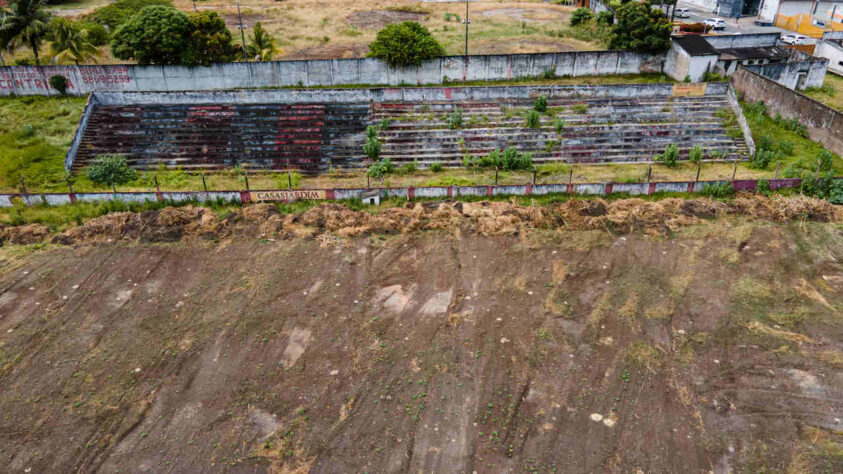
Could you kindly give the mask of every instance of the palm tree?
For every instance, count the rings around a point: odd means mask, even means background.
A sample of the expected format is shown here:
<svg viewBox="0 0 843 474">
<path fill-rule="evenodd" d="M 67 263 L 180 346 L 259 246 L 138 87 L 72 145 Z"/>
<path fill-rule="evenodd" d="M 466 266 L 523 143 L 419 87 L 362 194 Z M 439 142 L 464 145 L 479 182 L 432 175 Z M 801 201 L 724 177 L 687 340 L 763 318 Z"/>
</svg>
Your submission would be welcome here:
<svg viewBox="0 0 843 474">
<path fill-rule="evenodd" d="M 8 48 L 11 42 L 11 38 L 9 34 L 5 32 L 0 32 L 0 66 L 4 66 L 6 65 L 2 56 L 2 52 Z M 7 16 L 8 12 L 4 7 L 0 6 L 0 25 L 1 27 L 5 17 Z"/>
<path fill-rule="evenodd" d="M 274 53 L 280 51 L 276 48 L 274 40 L 262 27 L 261 23 L 257 22 L 254 26 L 253 31 L 253 35 L 246 47 L 246 52 L 249 57 L 253 57 L 258 61 L 267 61 L 271 60 Z"/>
<path fill-rule="evenodd" d="M 87 31 L 81 31 L 67 20 L 62 18 L 58 21 L 54 20 L 49 38 L 51 42 L 50 49 L 57 63 L 61 62 L 68 59 L 73 61 L 77 65 L 99 55 L 100 53 L 96 46 L 87 40 Z"/>
<path fill-rule="evenodd" d="M 40 65 L 38 53 L 38 46 L 48 31 L 48 24 L 51 14 L 44 8 L 46 0 L 15 0 L 0 24 L 0 35 L 4 36 L 8 35 L 12 38 L 18 38 L 32 48 L 35 57 L 36 65 Z"/>
</svg>

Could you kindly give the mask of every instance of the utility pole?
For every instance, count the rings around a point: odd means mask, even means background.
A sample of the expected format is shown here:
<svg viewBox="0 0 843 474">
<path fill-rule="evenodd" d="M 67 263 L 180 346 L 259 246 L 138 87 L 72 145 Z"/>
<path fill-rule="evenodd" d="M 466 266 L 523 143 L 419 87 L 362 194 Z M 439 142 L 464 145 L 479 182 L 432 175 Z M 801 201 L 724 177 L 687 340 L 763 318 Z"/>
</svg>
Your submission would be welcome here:
<svg viewBox="0 0 843 474">
<path fill-rule="evenodd" d="M 246 43 L 244 29 L 241 12 L 240 5 L 240 0 L 237 0 L 237 7 L 239 22 L 239 27 L 241 34 L 242 43 L 243 51 L 243 57 L 244 61 L 248 61 L 247 57 L 246 48 Z"/>
<path fill-rule="evenodd" d="M 469 5 L 468 0 L 464 1 L 466 6 L 465 17 L 463 18 L 463 22 L 465 25 L 465 56 L 468 57 L 468 44 L 469 26 L 470 22 L 469 15 Z"/>
<path fill-rule="evenodd" d="M 196 0 L 192 0 L 194 11 L 195 12 L 197 12 L 198 11 L 196 5 Z"/>
</svg>

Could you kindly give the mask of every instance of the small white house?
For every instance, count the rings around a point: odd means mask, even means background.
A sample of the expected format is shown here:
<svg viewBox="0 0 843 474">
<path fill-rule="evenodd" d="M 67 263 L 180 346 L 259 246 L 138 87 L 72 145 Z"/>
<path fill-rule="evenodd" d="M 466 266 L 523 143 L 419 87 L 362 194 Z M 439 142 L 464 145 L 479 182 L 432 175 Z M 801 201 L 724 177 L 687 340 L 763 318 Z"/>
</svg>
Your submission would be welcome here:
<svg viewBox="0 0 843 474">
<path fill-rule="evenodd" d="M 360 198 L 365 205 L 380 205 L 380 199 L 381 195 L 379 190 L 369 190 L 371 191 L 366 191 L 361 194 Z"/>
<path fill-rule="evenodd" d="M 683 82 L 686 78 L 692 82 L 701 82 L 706 72 L 713 71 L 714 67 L 717 62 L 719 55 L 718 51 L 713 47 L 700 35 L 675 36 L 671 42 L 671 47 L 666 56 L 664 67 L 665 72 L 673 78 Z"/>
<path fill-rule="evenodd" d="M 814 56 L 825 58 L 829 60 L 828 69 L 839 74 L 843 75 L 843 32 L 827 32 L 823 34 L 822 39 L 818 42 L 814 52 Z"/>
</svg>

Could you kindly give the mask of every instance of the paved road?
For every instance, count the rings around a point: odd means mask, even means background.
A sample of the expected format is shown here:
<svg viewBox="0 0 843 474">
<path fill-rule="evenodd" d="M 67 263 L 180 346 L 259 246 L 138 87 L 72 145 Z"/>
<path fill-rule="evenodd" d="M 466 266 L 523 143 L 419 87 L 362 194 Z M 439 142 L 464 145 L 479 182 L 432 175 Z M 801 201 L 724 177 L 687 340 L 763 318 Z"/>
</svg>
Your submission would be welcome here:
<svg viewBox="0 0 843 474">
<path fill-rule="evenodd" d="M 689 18 L 677 18 L 677 20 L 688 22 L 702 22 L 709 18 L 722 19 L 726 22 L 726 26 L 725 30 L 718 30 L 713 34 L 735 34 L 772 33 L 779 32 L 783 34 L 787 34 L 792 32 L 773 26 L 768 27 L 755 25 L 754 22 L 758 17 L 742 17 L 739 22 L 735 18 L 731 18 L 715 15 L 710 11 L 703 10 L 701 7 L 679 0 L 678 4 L 678 8 L 686 8 L 690 10 Z M 816 40 L 809 38 L 809 43 L 815 43 Z"/>
</svg>

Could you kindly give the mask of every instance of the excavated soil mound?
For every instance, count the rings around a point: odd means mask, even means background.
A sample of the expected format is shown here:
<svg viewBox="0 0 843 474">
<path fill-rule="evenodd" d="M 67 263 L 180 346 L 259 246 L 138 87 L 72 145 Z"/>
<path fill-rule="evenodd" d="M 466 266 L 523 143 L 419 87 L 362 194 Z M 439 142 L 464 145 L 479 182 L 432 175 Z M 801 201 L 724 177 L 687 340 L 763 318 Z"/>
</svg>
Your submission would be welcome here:
<svg viewBox="0 0 843 474">
<path fill-rule="evenodd" d="M 9 244 L 23 245 L 38 243 L 46 239 L 50 233 L 48 227 L 40 224 L 29 224 L 21 226 L 9 226 L 0 224 L 0 243 L 8 242 Z"/>
<path fill-rule="evenodd" d="M 600 230 L 618 233 L 642 232 L 654 235 L 664 235 L 705 219 L 734 214 L 771 221 L 810 220 L 824 222 L 843 220 L 843 208 L 832 205 L 826 201 L 803 197 L 766 197 L 755 195 L 742 195 L 729 202 L 700 199 L 688 200 L 673 198 L 652 202 L 639 199 L 626 199 L 608 202 L 602 199 L 576 200 L 549 206 L 524 206 L 510 202 L 460 202 L 454 201 L 410 203 L 375 214 L 352 210 L 338 203 L 323 203 L 301 214 L 281 214 L 273 204 L 264 203 L 247 206 L 220 220 L 210 209 L 189 206 L 137 213 L 114 213 L 97 218 L 52 237 L 46 227 L 35 224 L 19 227 L 0 227 L 0 242 L 29 243 L 48 241 L 64 244 L 106 243 L 119 241 L 170 242 L 185 240 L 209 240 L 242 237 L 250 238 L 307 237 L 329 233 L 343 238 L 373 234 L 397 234 L 429 230 L 444 231 L 454 236 L 477 234 L 486 236 L 517 235 L 528 230 L 564 227 L 570 230 Z"/>
</svg>

